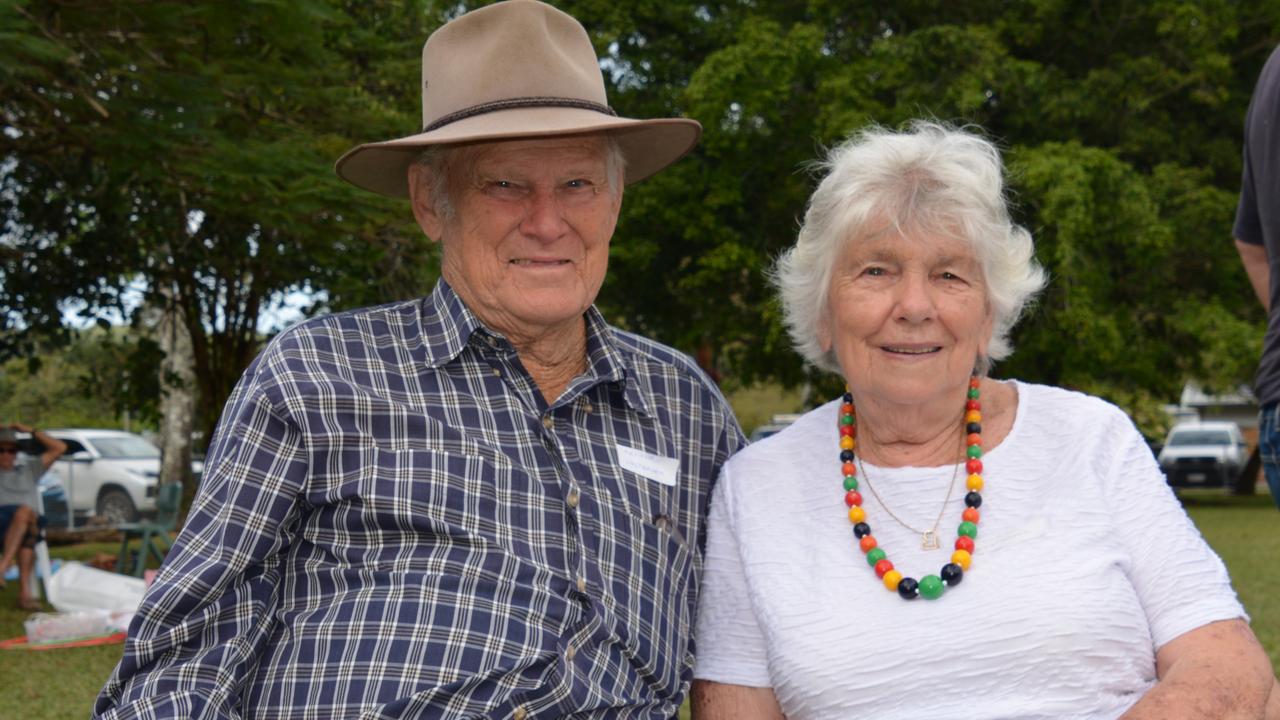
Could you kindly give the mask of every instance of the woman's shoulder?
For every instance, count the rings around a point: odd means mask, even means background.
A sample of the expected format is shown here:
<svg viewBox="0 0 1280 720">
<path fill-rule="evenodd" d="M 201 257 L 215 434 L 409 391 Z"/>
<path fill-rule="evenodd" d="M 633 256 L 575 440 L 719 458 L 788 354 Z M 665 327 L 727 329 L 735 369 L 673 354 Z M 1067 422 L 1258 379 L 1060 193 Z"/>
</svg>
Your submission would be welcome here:
<svg viewBox="0 0 1280 720">
<path fill-rule="evenodd" d="M 1022 420 L 1032 421 L 1038 426 L 1055 428 L 1067 435 L 1095 432 L 1113 433 L 1122 429 L 1133 429 L 1133 423 L 1125 411 L 1106 399 L 1076 390 L 1055 386 L 1012 380 L 1018 392 L 1018 424 Z"/>
</svg>

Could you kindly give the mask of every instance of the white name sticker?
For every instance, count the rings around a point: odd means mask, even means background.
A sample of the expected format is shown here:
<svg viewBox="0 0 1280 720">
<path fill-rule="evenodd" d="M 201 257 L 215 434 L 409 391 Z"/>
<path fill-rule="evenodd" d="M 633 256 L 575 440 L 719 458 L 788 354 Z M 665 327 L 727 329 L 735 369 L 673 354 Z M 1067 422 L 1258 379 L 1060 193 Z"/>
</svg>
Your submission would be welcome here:
<svg viewBox="0 0 1280 720">
<path fill-rule="evenodd" d="M 616 448 L 620 466 L 625 469 L 667 486 L 675 486 L 677 482 L 679 464 L 677 459 L 662 457 L 616 443 Z"/>
</svg>

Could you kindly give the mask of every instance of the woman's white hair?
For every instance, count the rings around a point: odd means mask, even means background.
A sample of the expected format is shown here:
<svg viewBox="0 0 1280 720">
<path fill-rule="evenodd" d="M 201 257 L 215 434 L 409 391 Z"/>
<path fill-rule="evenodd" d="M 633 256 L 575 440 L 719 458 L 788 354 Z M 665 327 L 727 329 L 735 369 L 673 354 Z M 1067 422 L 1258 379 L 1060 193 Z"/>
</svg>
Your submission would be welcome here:
<svg viewBox="0 0 1280 720">
<path fill-rule="evenodd" d="M 1004 190 L 1002 164 L 998 148 L 977 134 L 930 121 L 914 121 L 904 133 L 877 127 L 865 129 L 834 149 L 815 167 L 826 174 L 809 201 L 796 244 L 779 257 L 770 276 L 780 293 L 785 323 L 798 352 L 816 367 L 841 373 L 834 351 L 823 351 L 819 337 L 826 318 L 832 269 L 846 243 L 861 241 L 885 231 L 954 235 L 971 243 L 983 271 L 989 309 L 993 317 L 993 333 L 985 353 L 976 360 L 976 370 L 985 374 L 991 361 L 1006 358 L 1012 350 L 1008 336 L 1024 308 L 1046 283 L 1046 274 L 1035 259 L 1030 232 L 1012 222 Z"/>
</svg>

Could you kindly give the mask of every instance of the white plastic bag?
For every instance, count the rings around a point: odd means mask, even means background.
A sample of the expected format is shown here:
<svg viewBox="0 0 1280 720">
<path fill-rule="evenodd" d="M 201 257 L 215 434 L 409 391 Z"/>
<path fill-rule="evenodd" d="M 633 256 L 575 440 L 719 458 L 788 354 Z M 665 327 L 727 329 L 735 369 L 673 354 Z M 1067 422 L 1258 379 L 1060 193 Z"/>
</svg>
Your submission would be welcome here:
<svg viewBox="0 0 1280 720">
<path fill-rule="evenodd" d="M 146 585 L 143 579 L 102 570 L 77 562 L 68 562 L 48 579 L 46 587 L 50 604 L 61 613 L 98 610 L 111 611 L 134 611 L 140 605 Z"/>
</svg>

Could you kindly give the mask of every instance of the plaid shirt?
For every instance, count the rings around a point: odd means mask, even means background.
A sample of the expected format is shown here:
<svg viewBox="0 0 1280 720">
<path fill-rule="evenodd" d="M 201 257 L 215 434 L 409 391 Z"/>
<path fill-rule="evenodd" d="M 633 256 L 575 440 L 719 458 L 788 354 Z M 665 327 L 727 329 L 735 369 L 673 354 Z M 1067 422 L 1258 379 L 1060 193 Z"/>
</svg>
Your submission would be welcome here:
<svg viewBox="0 0 1280 720">
<path fill-rule="evenodd" d="M 608 326 L 594 307 L 586 313 L 588 369 L 549 407 L 506 339 L 485 328 L 442 280 L 426 299 L 318 318 L 281 333 L 249 367 L 225 408 L 190 517 L 131 627 L 124 655 L 96 703 L 95 714 L 110 718 L 491 718 L 562 717 L 668 718 L 676 714 L 691 679 L 693 622 L 709 489 L 720 467 L 744 440 L 725 400 L 692 361 L 664 346 Z"/>
</svg>

